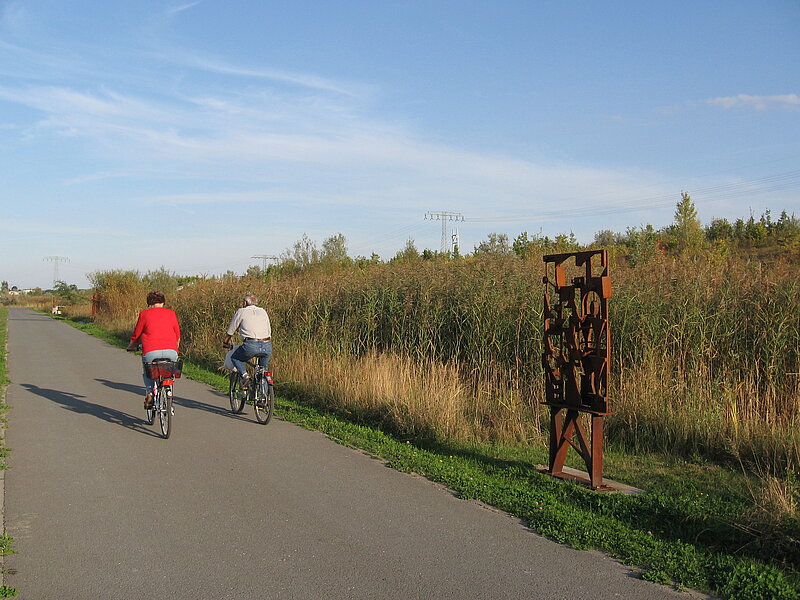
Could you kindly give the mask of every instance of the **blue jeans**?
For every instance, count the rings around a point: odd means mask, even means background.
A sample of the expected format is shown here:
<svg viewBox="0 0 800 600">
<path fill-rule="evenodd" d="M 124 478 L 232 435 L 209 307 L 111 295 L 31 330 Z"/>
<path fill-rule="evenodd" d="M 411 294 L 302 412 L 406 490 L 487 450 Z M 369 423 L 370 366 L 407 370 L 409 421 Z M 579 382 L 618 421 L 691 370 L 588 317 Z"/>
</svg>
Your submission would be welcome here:
<svg viewBox="0 0 800 600">
<path fill-rule="evenodd" d="M 231 361 L 242 376 L 246 373 L 245 361 L 258 354 L 265 354 L 266 356 L 258 359 L 258 364 L 263 367 L 267 368 L 272 351 L 272 341 L 265 342 L 253 340 L 248 340 L 238 347 L 231 356 Z"/>
<path fill-rule="evenodd" d="M 177 361 L 178 357 L 177 351 L 170 349 L 164 350 L 154 350 L 142 355 L 142 363 L 152 362 L 153 360 L 161 358 Z M 143 377 L 146 393 L 151 393 L 154 387 L 155 381 L 143 373 Z"/>
</svg>

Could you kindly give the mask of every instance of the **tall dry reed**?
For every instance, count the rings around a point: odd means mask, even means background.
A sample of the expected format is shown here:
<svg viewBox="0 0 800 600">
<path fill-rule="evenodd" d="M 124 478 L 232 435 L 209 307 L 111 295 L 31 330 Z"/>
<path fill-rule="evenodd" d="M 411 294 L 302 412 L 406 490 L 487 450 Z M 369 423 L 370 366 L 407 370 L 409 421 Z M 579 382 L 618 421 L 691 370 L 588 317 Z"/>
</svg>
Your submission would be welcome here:
<svg viewBox="0 0 800 600">
<path fill-rule="evenodd" d="M 443 437 L 508 441 L 540 440 L 543 423 L 541 369 L 542 262 L 510 258 L 448 261 L 415 261 L 326 271 L 312 268 L 296 275 L 279 275 L 264 279 L 201 280 L 167 297 L 182 321 L 186 354 L 211 366 L 220 364 L 222 332 L 245 291 L 258 293 L 273 322 L 275 352 L 273 364 L 279 376 L 341 408 L 347 405 L 388 418 L 398 429 Z M 646 450 L 768 461 L 778 470 L 800 465 L 799 404 L 800 285 L 797 266 L 783 261 L 768 265 L 712 256 L 690 260 L 667 260 L 642 267 L 613 266 L 614 294 L 610 307 L 612 344 L 611 407 L 617 414 L 609 419 L 608 434 L 610 441 Z M 101 322 L 116 328 L 131 327 L 148 289 L 142 282 L 106 280 Z"/>
</svg>

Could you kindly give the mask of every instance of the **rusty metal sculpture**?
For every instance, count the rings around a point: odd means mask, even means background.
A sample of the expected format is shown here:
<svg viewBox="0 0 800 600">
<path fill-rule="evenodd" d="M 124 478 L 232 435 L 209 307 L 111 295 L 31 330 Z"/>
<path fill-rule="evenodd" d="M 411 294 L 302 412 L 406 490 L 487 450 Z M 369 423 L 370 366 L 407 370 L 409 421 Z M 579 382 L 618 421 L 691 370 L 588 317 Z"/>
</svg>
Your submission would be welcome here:
<svg viewBox="0 0 800 600">
<path fill-rule="evenodd" d="M 92 320 L 96 318 L 101 308 L 102 304 L 102 297 L 99 291 L 96 288 L 92 296 L 92 307 L 91 314 Z"/>
<path fill-rule="evenodd" d="M 589 484 L 592 489 L 607 490 L 603 482 L 603 431 L 604 417 L 609 414 L 607 387 L 610 362 L 610 344 L 608 314 L 608 301 L 611 297 L 611 279 L 609 275 L 607 251 L 604 249 L 544 256 L 545 272 L 543 355 L 542 359 L 545 377 L 546 397 L 544 404 L 550 407 L 550 458 L 548 474 L 558 477 L 582 481 Z M 589 479 L 565 473 L 564 466 L 567 451 L 571 445 L 586 463 Z M 588 415 L 591 423 L 589 439 L 581 422 L 581 414 Z M 595 273 L 592 262 L 598 256 L 601 268 Z M 568 269 L 576 275 L 568 280 Z"/>
</svg>

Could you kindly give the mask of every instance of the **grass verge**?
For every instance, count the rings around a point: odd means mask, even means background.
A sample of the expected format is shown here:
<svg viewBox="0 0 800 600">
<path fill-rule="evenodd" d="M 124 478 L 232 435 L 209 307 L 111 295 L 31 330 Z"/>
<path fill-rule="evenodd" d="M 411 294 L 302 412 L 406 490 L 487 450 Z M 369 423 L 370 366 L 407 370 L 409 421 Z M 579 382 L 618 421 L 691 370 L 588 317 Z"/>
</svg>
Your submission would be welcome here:
<svg viewBox="0 0 800 600">
<path fill-rule="evenodd" d="M 6 387 L 9 383 L 7 367 L 7 333 L 8 307 L 0 307 L 0 420 L 2 424 L 0 428 L 4 429 L 6 421 L 5 415 L 9 407 L 5 404 Z M 0 556 L 13 554 L 14 550 L 12 546 L 13 538 L 2 534 L 0 538 Z M 0 469 L 6 469 L 7 465 L 4 459 L 8 456 L 8 450 L 5 444 L 5 438 L 4 433 L 0 438 Z M 11 598 L 16 596 L 18 592 L 16 588 L 0 585 L 0 594 L 0 598 Z M 0 575 L 0 584 L 2 583 L 2 575 Z"/>
<path fill-rule="evenodd" d="M 641 571 L 644 580 L 713 593 L 732 600 L 798 600 L 800 596 L 800 530 L 788 532 L 781 555 L 766 551 L 769 541 L 757 531 L 742 525 L 744 514 L 753 506 L 748 491 L 756 483 L 744 475 L 713 464 L 685 462 L 655 455 L 635 455 L 607 448 L 605 475 L 648 490 L 643 494 L 631 496 L 596 493 L 571 483 L 555 480 L 538 472 L 535 466 L 547 462 L 547 448 L 463 445 L 419 438 L 405 439 L 379 429 L 364 416 L 343 411 L 333 412 L 318 405 L 317 399 L 299 388 L 282 387 L 275 414 L 283 419 L 326 434 L 331 439 L 385 461 L 388 466 L 404 472 L 415 473 L 446 486 L 460 498 L 478 500 L 523 519 L 535 532 L 578 549 L 599 549 Z M 227 376 L 186 362 L 183 374 L 226 393 Z M 111 335 L 92 323 L 65 321 L 120 348 L 128 344 L 126 339 Z"/>
</svg>

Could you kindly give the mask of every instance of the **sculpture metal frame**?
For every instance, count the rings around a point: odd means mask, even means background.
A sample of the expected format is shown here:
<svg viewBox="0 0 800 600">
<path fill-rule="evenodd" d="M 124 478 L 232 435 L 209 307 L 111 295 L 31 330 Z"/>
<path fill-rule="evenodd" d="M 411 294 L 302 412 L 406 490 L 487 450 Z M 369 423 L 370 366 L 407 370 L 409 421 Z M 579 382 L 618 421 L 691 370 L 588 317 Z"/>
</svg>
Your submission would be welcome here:
<svg viewBox="0 0 800 600">
<path fill-rule="evenodd" d="M 603 483 L 603 445 L 604 417 L 610 414 L 607 387 L 610 365 L 610 340 L 608 302 L 612 295 L 607 250 L 601 250 L 545 255 L 543 334 L 542 362 L 544 373 L 546 406 L 550 407 L 550 451 L 548 473 L 556 477 L 577 480 L 596 490 L 612 489 Z M 565 472 L 564 464 L 569 447 L 574 448 L 586 464 L 589 479 L 578 474 Z M 589 437 L 582 422 L 581 415 L 588 415 L 590 422 Z M 576 271 L 577 275 L 568 280 L 568 269 Z M 599 257 L 599 270 L 593 264 Z"/>
</svg>

